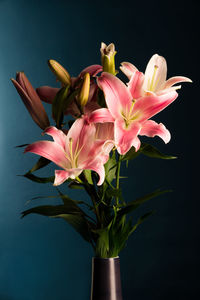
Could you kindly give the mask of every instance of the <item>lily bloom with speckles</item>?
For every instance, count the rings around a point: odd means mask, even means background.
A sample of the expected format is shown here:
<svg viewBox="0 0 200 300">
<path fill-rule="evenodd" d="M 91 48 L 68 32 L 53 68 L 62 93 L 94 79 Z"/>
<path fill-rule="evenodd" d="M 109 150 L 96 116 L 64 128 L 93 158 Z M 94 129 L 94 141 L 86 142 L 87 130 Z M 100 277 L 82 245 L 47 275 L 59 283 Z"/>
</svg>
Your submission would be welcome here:
<svg viewBox="0 0 200 300">
<path fill-rule="evenodd" d="M 170 139 L 170 133 L 162 123 L 158 124 L 154 121 L 149 119 L 156 114 L 161 111 L 176 99 L 178 95 L 176 91 L 172 90 L 159 96 L 154 94 L 140 98 L 136 101 L 134 101 L 129 89 L 121 80 L 111 74 L 104 72 L 98 79 L 98 85 L 104 92 L 106 103 L 108 108 L 104 108 L 94 111 L 90 116 L 90 121 L 95 123 L 106 122 L 114 122 L 114 139 L 118 152 L 123 155 L 133 146 L 135 147 L 136 151 L 140 148 L 140 141 L 137 135 L 145 135 L 151 137 L 157 135 L 163 139 L 166 144 Z"/>
<path fill-rule="evenodd" d="M 181 85 L 175 86 L 174 85 L 181 82 L 193 82 L 189 78 L 182 76 L 178 76 L 172 77 L 166 80 L 167 76 L 167 64 L 165 58 L 156 54 L 151 57 L 148 63 L 144 74 L 138 70 L 135 66 L 128 62 L 123 62 L 120 68 L 123 73 L 129 78 L 128 87 L 134 100 L 142 96 L 153 95 L 161 95 L 181 88 Z"/>
<path fill-rule="evenodd" d="M 45 133 L 53 137 L 54 141 L 39 141 L 29 145 L 26 147 L 25 152 L 31 152 L 44 157 L 50 160 L 63 169 L 64 170 L 55 170 L 55 178 L 54 185 L 60 185 L 69 178 L 74 179 L 81 174 L 82 171 L 87 169 L 92 170 L 98 173 L 99 177 L 98 185 L 100 185 L 104 182 L 105 174 L 104 165 L 109 158 L 109 153 L 113 147 L 113 143 L 108 143 L 104 140 L 100 138 L 97 139 L 97 134 L 95 124 L 90 124 L 83 118 L 81 118 L 76 120 L 66 135 L 60 130 L 54 127 L 50 127 L 45 130 Z"/>
</svg>

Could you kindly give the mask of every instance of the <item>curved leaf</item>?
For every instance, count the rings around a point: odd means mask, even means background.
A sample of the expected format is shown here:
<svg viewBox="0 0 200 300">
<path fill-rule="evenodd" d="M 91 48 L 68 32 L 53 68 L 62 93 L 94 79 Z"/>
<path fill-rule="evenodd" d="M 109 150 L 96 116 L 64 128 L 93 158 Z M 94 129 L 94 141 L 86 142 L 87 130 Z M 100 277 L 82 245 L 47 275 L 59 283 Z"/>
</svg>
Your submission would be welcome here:
<svg viewBox="0 0 200 300">
<path fill-rule="evenodd" d="M 50 206 L 52 205 L 46 205 L 42 206 L 34 207 L 22 212 L 22 218 L 29 214 L 34 213 L 39 214 L 45 216 L 56 218 L 62 218 L 70 224 L 86 241 L 91 242 L 91 231 L 94 227 L 95 225 L 91 222 L 86 219 L 81 211 L 79 212 L 74 210 L 74 207 L 67 207 L 64 205 Z"/>
<path fill-rule="evenodd" d="M 142 204 L 153 198 L 158 196 L 167 192 L 171 192 L 171 190 L 163 190 L 163 191 L 159 189 L 160 190 L 157 190 L 144 196 L 132 201 L 128 203 L 127 204 L 126 206 L 122 208 L 117 212 L 117 216 L 118 218 L 123 215 L 127 214 L 133 211 L 137 208 Z"/>
<path fill-rule="evenodd" d="M 27 178 L 32 181 L 39 183 L 47 183 L 51 182 L 53 183 L 54 181 L 55 176 L 54 178 L 54 176 L 50 177 L 46 177 L 46 178 L 39 177 L 35 175 L 34 175 L 31 173 L 27 173 L 23 175 L 19 175 L 17 176 L 22 176 Z"/>
<path fill-rule="evenodd" d="M 36 164 L 27 172 L 30 173 L 31 173 L 44 167 L 48 165 L 51 161 L 43 157 L 40 157 Z"/>
<path fill-rule="evenodd" d="M 154 158 L 165 159 L 169 160 L 170 159 L 176 159 L 177 157 L 171 155 L 167 155 L 162 153 L 155 147 L 151 145 L 146 143 L 142 143 L 140 149 L 136 152 L 134 147 L 131 148 L 122 158 L 122 160 L 130 160 L 135 158 L 141 154 Z"/>
<path fill-rule="evenodd" d="M 167 159 L 176 159 L 177 157 L 169 155 L 164 154 L 162 153 L 156 148 L 146 143 L 142 143 L 142 145 L 140 149 L 140 153 L 144 154 L 144 155 L 154 158 L 165 159 L 169 160 Z"/>
</svg>

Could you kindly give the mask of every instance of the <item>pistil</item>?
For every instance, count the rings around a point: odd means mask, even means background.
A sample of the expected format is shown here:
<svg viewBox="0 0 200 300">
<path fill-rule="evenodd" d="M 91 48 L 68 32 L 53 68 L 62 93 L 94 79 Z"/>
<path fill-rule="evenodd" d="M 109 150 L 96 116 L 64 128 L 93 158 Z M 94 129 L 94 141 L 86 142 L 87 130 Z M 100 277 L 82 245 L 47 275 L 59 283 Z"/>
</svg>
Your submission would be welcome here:
<svg viewBox="0 0 200 300">
<path fill-rule="evenodd" d="M 154 65 L 154 71 L 151 79 L 150 77 L 148 80 L 148 90 L 150 91 L 154 91 L 158 82 L 158 81 L 157 79 L 155 83 L 154 80 L 155 82 L 155 78 L 158 67 L 157 65 Z"/>
</svg>

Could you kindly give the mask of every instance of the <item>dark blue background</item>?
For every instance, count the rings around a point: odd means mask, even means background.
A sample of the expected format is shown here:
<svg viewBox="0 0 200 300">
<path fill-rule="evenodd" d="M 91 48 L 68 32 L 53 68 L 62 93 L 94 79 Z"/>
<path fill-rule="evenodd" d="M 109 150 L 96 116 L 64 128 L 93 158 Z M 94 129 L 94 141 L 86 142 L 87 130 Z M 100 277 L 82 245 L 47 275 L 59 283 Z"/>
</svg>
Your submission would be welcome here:
<svg viewBox="0 0 200 300">
<path fill-rule="evenodd" d="M 129 240 L 127 248 L 121 253 L 121 268 L 124 300 L 187 299 L 196 299 L 199 288 L 199 194 L 197 186 L 198 173 L 198 138 L 197 127 L 199 99 L 197 89 L 200 81 L 197 75 L 198 53 L 197 44 L 198 40 L 197 29 L 198 23 L 196 1 L 190 0 L 188 4 L 175 1 L 66 1 L 0 1 L 0 163 L 0 300 L 56 300 L 89 299 L 92 249 L 63 220 L 53 220 L 41 216 L 33 215 L 21 220 L 20 212 L 31 206 L 56 201 L 37 200 L 31 204 L 26 202 L 35 196 L 56 194 L 51 185 L 40 185 L 15 175 L 25 173 L 37 159 L 34 155 L 22 155 L 22 149 L 14 149 L 15 145 L 32 142 L 41 138 L 41 132 L 30 117 L 9 80 L 17 71 L 24 70 L 35 87 L 46 84 L 55 85 L 54 77 L 49 70 L 46 63 L 47 59 L 54 58 L 63 64 L 74 77 L 87 65 L 100 63 L 99 49 L 101 40 L 107 43 L 114 42 L 118 52 L 116 59 L 118 68 L 120 61 L 130 61 L 144 71 L 148 59 L 155 53 L 165 56 L 168 62 L 168 76 L 183 75 L 190 77 L 195 83 L 191 84 L 184 84 L 178 99 L 169 107 L 154 119 L 163 122 L 172 134 L 172 141 L 167 145 L 157 138 L 148 141 L 157 146 L 164 152 L 178 156 L 178 160 L 164 161 L 141 157 L 130 163 L 128 171 L 124 169 L 124 175 L 128 173 L 129 179 L 124 179 L 124 192 L 126 199 L 132 199 L 159 188 L 171 188 L 174 192 L 152 200 L 139 211 L 138 215 L 154 208 L 158 213 L 145 222 Z M 77 199 L 84 197 L 79 192 L 66 191 Z M 50 168 L 50 175 L 54 171 Z"/>
</svg>

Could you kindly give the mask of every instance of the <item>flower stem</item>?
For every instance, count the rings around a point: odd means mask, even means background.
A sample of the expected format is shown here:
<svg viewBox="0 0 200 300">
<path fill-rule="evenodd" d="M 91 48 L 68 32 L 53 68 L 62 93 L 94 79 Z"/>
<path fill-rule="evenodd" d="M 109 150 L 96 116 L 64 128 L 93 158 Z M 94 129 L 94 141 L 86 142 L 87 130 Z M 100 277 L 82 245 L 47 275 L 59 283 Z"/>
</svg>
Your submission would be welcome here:
<svg viewBox="0 0 200 300">
<path fill-rule="evenodd" d="M 101 224 L 101 220 L 99 211 L 98 207 L 97 202 L 99 199 L 97 192 L 94 186 L 95 185 L 90 185 L 87 181 L 83 172 L 80 176 L 82 178 L 79 178 L 83 184 L 83 186 L 86 192 L 87 192 L 91 199 L 93 204 L 95 214 L 97 219 L 97 223 L 100 224 Z"/>
<path fill-rule="evenodd" d="M 97 221 L 100 225 L 101 224 L 101 220 L 98 207 L 96 203 L 96 198 L 95 196 L 96 192 L 93 188 L 93 187 L 90 186 L 86 183 L 84 186 L 84 187 L 86 191 L 90 197 L 92 201 L 94 208 L 97 219 Z"/>
<path fill-rule="evenodd" d="M 116 189 L 119 190 L 119 184 L 120 174 L 121 160 L 121 155 L 119 155 L 117 164 L 116 175 Z M 119 198 L 120 197 L 116 196 L 116 204 L 118 207 L 119 203 Z"/>
</svg>

